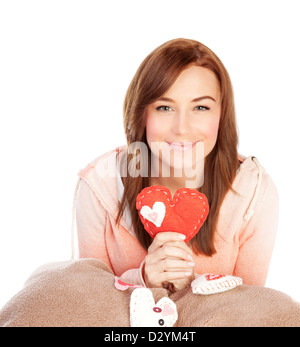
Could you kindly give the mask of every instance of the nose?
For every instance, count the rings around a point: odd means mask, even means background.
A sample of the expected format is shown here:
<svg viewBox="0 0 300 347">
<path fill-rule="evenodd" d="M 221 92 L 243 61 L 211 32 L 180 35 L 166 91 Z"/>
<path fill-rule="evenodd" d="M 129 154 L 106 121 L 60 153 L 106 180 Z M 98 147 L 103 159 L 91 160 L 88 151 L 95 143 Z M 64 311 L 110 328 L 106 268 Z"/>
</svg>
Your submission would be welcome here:
<svg viewBox="0 0 300 347">
<path fill-rule="evenodd" d="M 179 136 L 183 136 L 189 133 L 190 132 L 189 117 L 188 113 L 184 111 L 181 111 L 176 114 L 174 118 L 173 130 L 174 134 Z"/>
</svg>

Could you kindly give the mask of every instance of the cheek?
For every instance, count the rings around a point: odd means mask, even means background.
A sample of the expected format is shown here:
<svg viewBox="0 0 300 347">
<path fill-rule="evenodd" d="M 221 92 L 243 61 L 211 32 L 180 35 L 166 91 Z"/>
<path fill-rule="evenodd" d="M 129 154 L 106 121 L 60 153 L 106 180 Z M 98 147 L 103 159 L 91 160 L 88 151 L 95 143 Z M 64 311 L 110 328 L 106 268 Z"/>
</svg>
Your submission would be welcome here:
<svg viewBox="0 0 300 347">
<path fill-rule="evenodd" d="M 216 140 L 218 134 L 219 124 L 219 120 L 215 120 L 217 121 L 210 121 L 205 123 L 201 125 L 201 132 L 207 141 L 212 141 Z"/>
<path fill-rule="evenodd" d="M 157 141 L 163 137 L 166 131 L 164 126 L 162 125 L 164 124 L 155 117 L 147 116 L 146 121 L 146 138 L 147 136 L 148 143 L 152 141 L 152 142 Z"/>
</svg>

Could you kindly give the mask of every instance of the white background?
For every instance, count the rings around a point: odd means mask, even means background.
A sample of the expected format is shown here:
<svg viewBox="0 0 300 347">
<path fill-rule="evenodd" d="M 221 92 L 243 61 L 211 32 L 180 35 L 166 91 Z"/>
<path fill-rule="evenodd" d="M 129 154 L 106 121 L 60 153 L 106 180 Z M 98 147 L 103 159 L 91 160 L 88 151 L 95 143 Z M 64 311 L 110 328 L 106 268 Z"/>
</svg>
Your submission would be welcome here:
<svg viewBox="0 0 300 347">
<path fill-rule="evenodd" d="M 153 49 L 168 40 L 181 37 L 195 39 L 210 47 L 221 59 L 229 72 L 233 83 L 240 140 L 239 152 L 246 156 L 255 155 L 271 175 L 277 186 L 280 197 L 280 226 L 266 286 L 286 292 L 300 302 L 299 199 L 300 192 L 298 151 L 299 145 L 299 104 L 300 62 L 298 1 L 287 0 L 231 1 L 172 0 L 66 1 L 17 1 L 0 1 L 0 148 L 1 152 L 0 229 L 0 307 L 18 291 L 33 270 L 44 263 L 69 259 L 71 255 L 71 227 L 73 194 L 77 180 L 77 172 L 96 157 L 126 142 L 123 128 L 122 107 L 126 90 L 135 72 L 142 61 Z"/>
</svg>

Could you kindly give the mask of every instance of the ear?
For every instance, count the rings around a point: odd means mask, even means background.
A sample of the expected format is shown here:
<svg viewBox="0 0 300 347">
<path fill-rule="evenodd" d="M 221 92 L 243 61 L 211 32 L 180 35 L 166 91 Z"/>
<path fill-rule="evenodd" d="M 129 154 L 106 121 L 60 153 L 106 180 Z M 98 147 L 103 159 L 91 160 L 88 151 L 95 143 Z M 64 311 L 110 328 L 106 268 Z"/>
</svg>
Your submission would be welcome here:
<svg viewBox="0 0 300 347">
<path fill-rule="evenodd" d="M 150 326 L 149 318 L 151 322 L 151 318 L 150 314 L 153 309 L 155 305 L 154 298 L 153 298 L 151 290 L 146 288 L 137 288 L 132 292 L 130 302 L 130 323 L 132 327 L 145 327 Z"/>
<path fill-rule="evenodd" d="M 165 322 L 164 326 L 171 327 L 174 325 L 178 318 L 177 308 L 175 303 L 170 299 L 166 297 L 164 297 L 157 302 L 156 306 L 160 307 L 162 310 L 162 316 Z"/>
</svg>

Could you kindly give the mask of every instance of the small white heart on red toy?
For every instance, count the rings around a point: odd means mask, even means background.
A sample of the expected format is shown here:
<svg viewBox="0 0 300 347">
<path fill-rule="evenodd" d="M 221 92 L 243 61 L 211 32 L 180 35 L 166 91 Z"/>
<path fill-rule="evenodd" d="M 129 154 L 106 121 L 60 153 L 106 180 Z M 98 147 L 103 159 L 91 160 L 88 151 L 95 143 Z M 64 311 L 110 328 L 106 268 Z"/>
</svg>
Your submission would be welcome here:
<svg viewBox="0 0 300 347">
<path fill-rule="evenodd" d="M 154 213 L 150 213 L 149 216 L 150 219 L 156 222 L 156 221 L 158 217 L 158 216 L 157 212 L 152 212 Z"/>
<path fill-rule="evenodd" d="M 163 202 L 155 202 L 152 208 L 152 209 L 148 206 L 143 206 L 140 211 L 141 215 L 146 219 L 153 223 L 156 227 L 160 227 L 164 219 L 166 211 L 166 208 Z"/>
</svg>

